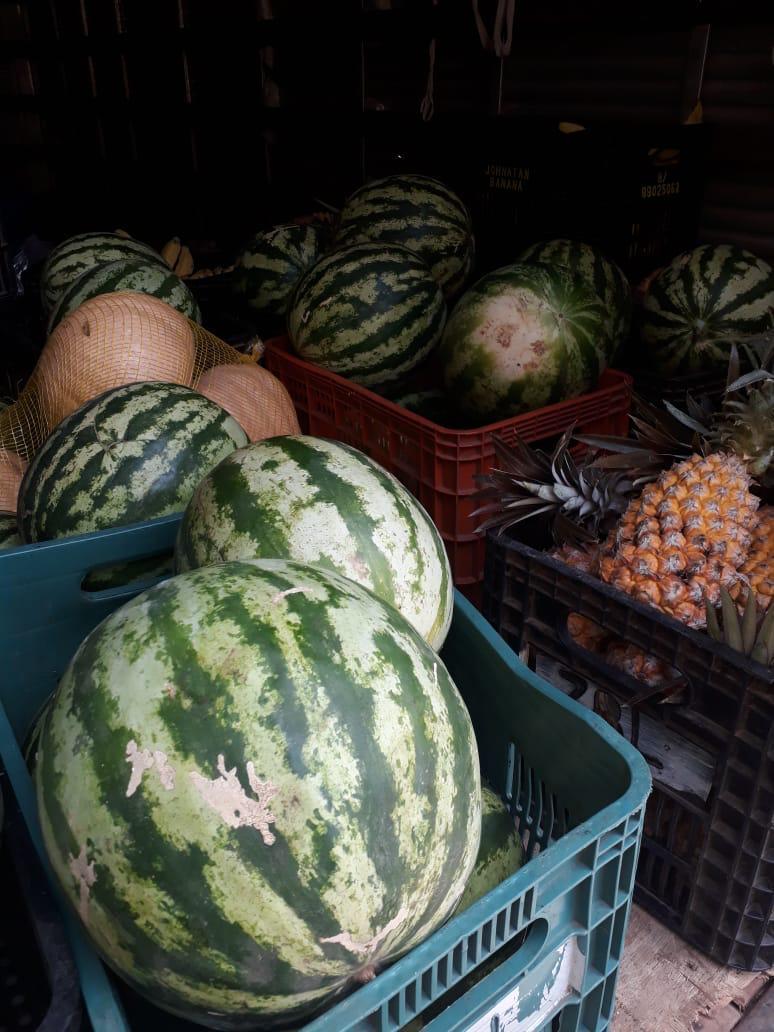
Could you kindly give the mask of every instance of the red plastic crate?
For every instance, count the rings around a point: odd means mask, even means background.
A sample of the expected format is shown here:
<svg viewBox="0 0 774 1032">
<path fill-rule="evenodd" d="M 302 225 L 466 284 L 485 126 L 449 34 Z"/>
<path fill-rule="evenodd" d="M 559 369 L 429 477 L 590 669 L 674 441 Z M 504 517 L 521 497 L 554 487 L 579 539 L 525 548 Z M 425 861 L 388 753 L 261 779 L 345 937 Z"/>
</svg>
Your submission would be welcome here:
<svg viewBox="0 0 774 1032">
<path fill-rule="evenodd" d="M 398 477 L 421 502 L 440 531 L 447 548 L 456 586 L 480 609 L 486 548 L 484 536 L 475 534 L 471 514 L 478 506 L 476 476 L 492 469 L 494 455 L 491 434 L 510 442 L 518 435 L 528 441 L 542 441 L 559 435 L 573 423 L 585 433 L 627 434 L 633 380 L 625 373 L 607 369 L 595 390 L 576 398 L 475 429 L 459 430 L 443 428 L 383 398 L 373 392 L 292 354 L 287 337 L 267 341 L 264 357 L 265 366 L 283 382 L 292 397 L 303 432 L 342 441 L 360 449 Z"/>
</svg>

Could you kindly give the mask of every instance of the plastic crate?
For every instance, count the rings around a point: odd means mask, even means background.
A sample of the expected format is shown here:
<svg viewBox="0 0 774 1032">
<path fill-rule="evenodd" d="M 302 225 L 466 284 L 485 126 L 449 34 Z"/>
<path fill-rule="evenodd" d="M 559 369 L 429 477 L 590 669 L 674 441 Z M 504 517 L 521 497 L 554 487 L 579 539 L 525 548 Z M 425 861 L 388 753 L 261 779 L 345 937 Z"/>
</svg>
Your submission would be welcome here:
<svg viewBox="0 0 774 1032">
<path fill-rule="evenodd" d="M 441 1012 L 425 1026 L 431 1032 L 487 1030 L 495 1026 L 515 1032 L 544 1029 L 560 1032 L 605 1029 L 611 1019 L 650 778 L 642 757 L 610 728 L 529 671 L 458 592 L 453 625 L 442 655 L 469 707 L 478 739 L 483 773 L 507 801 L 526 846 L 530 863 L 373 980 L 305 1027 L 310 1032 L 395 1032 L 433 1005 Z M 6 608 L 0 627 L 0 668 L 4 670 L 0 710 L 0 756 L 11 778 L 33 838 L 44 859 L 31 782 L 18 746 L 83 636 L 136 590 L 124 587 L 90 595 L 80 588 L 92 567 L 162 552 L 174 543 L 179 517 L 170 517 L 152 523 L 15 549 L 0 555 L 0 577 Z M 95 1032 L 106 1030 L 193 1028 L 146 1004 L 110 976 L 88 946 L 68 911 L 68 928 L 80 970 L 83 994 Z M 460 984 L 478 966 L 501 959 L 472 988 Z"/>
<path fill-rule="evenodd" d="M 746 970 L 764 970 L 774 965 L 774 672 L 661 613 L 525 544 L 490 532 L 488 537 L 484 614 L 509 644 L 534 666 L 539 657 L 549 657 L 574 680 L 613 696 L 628 716 L 629 739 L 642 744 L 642 729 L 646 720 L 668 739 L 671 768 L 663 778 L 654 759 L 654 791 L 649 799 L 634 898 L 682 937 L 720 963 Z M 669 663 L 680 677 L 657 693 L 570 640 L 566 619 L 570 612 L 586 616 L 616 636 Z M 680 753 L 687 759 L 699 755 L 706 764 L 706 781 L 688 789 L 681 768 Z M 683 785 L 675 790 L 678 775 Z"/>
<path fill-rule="evenodd" d="M 3 904 L 0 910 L 0 1027 L 6 1032 L 78 1032 L 82 1024 L 82 1002 L 77 970 L 69 947 L 60 913 L 45 878 L 8 779 L 0 772 L 0 784 L 5 810 L 0 851 L 0 877 L 3 887 Z"/>
<path fill-rule="evenodd" d="M 295 405 L 302 431 L 318 436 L 332 438 L 357 447 L 393 473 L 418 498 L 438 528 L 446 545 L 456 586 L 479 608 L 482 600 L 485 550 L 485 538 L 476 534 L 471 515 L 478 506 L 476 475 L 489 473 L 494 459 L 492 433 L 508 442 L 518 435 L 528 441 L 543 441 L 560 435 L 574 422 L 579 432 L 598 434 L 627 434 L 632 382 L 628 375 L 611 369 L 604 373 L 596 390 L 579 397 L 475 429 L 458 430 L 441 427 L 356 384 L 292 354 L 286 337 L 267 342 L 264 358 L 265 366 L 285 384 Z"/>
</svg>

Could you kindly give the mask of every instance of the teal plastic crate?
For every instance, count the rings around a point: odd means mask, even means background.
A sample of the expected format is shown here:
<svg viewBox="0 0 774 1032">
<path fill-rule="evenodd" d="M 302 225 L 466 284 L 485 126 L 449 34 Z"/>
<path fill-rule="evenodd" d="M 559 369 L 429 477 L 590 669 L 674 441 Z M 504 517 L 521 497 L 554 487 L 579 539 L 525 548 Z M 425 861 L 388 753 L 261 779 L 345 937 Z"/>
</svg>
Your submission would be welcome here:
<svg viewBox="0 0 774 1032">
<path fill-rule="evenodd" d="M 526 847 L 527 865 L 372 981 L 305 1026 L 306 1032 L 395 1032 L 422 1015 L 427 1032 L 510 1032 L 603 1030 L 612 1018 L 617 974 L 630 906 L 650 776 L 642 757 L 607 725 L 531 672 L 458 592 L 452 628 L 442 655 L 468 706 L 477 733 L 483 773 L 509 804 Z M 50 874 L 42 848 L 32 787 L 19 746 L 81 640 L 99 621 L 142 588 L 139 584 L 92 594 L 81 589 L 86 574 L 96 567 L 162 553 L 172 547 L 180 518 L 170 517 L 152 523 L 0 552 L 0 590 L 4 612 L 0 624 L 0 758 L 13 784 L 34 841 Z M 83 937 L 66 906 L 64 918 L 79 968 L 84 1001 L 95 1032 L 194 1029 L 147 1004 L 111 976 Z M 488 972 L 473 985 L 464 980 L 479 967 Z"/>
</svg>

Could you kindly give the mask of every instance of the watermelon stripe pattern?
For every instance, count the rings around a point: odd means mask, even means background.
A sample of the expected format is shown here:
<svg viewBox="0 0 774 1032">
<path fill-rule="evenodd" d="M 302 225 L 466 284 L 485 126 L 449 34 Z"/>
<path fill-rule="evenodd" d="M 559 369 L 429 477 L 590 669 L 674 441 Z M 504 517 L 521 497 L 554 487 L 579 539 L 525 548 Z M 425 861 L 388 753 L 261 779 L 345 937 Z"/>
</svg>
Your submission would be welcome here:
<svg viewBox="0 0 774 1032">
<path fill-rule="evenodd" d="M 302 436 L 285 436 L 259 442 L 229 455 L 201 482 L 184 513 L 176 550 L 177 569 L 183 571 L 228 560 L 277 557 L 306 562 L 336 570 L 362 584 L 395 607 L 435 649 L 442 647 L 452 619 L 453 595 L 450 565 L 441 537 L 419 502 L 388 472 L 356 449 L 336 442 Z"/>
<path fill-rule="evenodd" d="M 166 383 L 137 383 L 114 389 L 82 406 L 60 423 L 31 461 L 19 490 L 18 523 L 24 542 L 32 542 L 139 522 L 183 510 L 202 476 L 230 451 L 247 444 L 247 436 L 237 422 L 221 408 L 188 387 Z"/>
<path fill-rule="evenodd" d="M 456 905 L 475 860 L 480 834 L 480 784 L 475 736 L 464 704 L 440 660 L 394 609 L 346 578 L 304 565 L 274 561 L 228 563 L 184 574 L 140 595 L 105 620 L 82 644 L 64 677 L 41 730 L 34 770 L 43 837 L 55 872 L 96 947 L 120 974 L 161 1007 L 216 1028 L 264 1027 L 296 1018 L 410 949 L 440 925 Z"/>
<path fill-rule="evenodd" d="M 197 301 L 188 287 L 174 272 L 158 262 L 145 259 L 120 259 L 115 261 L 93 266 L 85 271 L 64 290 L 50 315 L 48 329 L 49 334 L 64 317 L 91 298 L 102 294 L 123 291 L 140 292 L 154 296 L 198 323 L 202 319 Z"/>
<path fill-rule="evenodd" d="M 320 235 L 313 225 L 281 225 L 265 233 L 258 234 L 242 253 L 237 261 L 234 276 L 234 287 L 236 294 L 242 297 L 249 306 L 259 312 L 278 317 L 285 317 L 296 284 L 305 271 L 318 260 L 322 252 L 322 244 Z"/>
<path fill-rule="evenodd" d="M 84 272 L 95 265 L 103 264 L 124 258 L 141 258 L 159 263 L 167 268 L 160 254 L 148 245 L 136 240 L 111 233 L 82 233 L 67 239 L 52 250 L 44 264 L 41 275 L 41 298 L 44 311 L 47 315 L 54 307 L 65 289 Z"/>
<path fill-rule="evenodd" d="M 428 265 L 448 300 L 459 293 L 470 275 L 474 258 L 474 244 L 470 214 L 458 196 L 438 180 L 421 175 L 398 175 L 375 180 L 366 184 L 349 197 L 341 213 L 336 238 L 337 247 L 369 242 L 406 246 L 419 255 Z"/>
<path fill-rule="evenodd" d="M 478 281 L 457 304 L 446 327 L 440 351 L 446 389 L 464 411 L 483 420 L 501 419 L 573 397 L 595 386 L 607 362 L 606 307 L 581 280 L 563 268 L 542 263 L 519 263 L 496 270 Z"/>
<path fill-rule="evenodd" d="M 0 550 L 4 549 L 17 547 L 21 545 L 22 541 L 18 531 L 17 519 L 15 514 L 4 513 L 0 513 Z"/>
<path fill-rule="evenodd" d="M 424 262 L 406 248 L 371 244 L 360 244 L 333 252 L 310 269 L 298 284 L 289 313 L 288 326 L 293 349 L 303 358 L 364 385 L 382 384 L 398 379 L 425 358 L 438 343 L 445 323 L 446 309 L 442 294 Z"/>
<path fill-rule="evenodd" d="M 608 359 L 611 360 L 616 350 L 628 338 L 631 322 L 631 291 L 627 278 L 617 265 L 588 244 L 562 239 L 534 243 L 519 256 L 518 262 L 540 262 L 566 268 L 586 282 L 607 307 L 609 317 L 608 324 L 609 342 Z"/>
<path fill-rule="evenodd" d="M 500 797 L 485 783 L 482 787 L 482 814 L 481 841 L 475 867 L 469 879 L 457 909 L 458 913 L 470 906 L 518 870 L 524 862 L 523 844 L 516 831 L 513 819 Z"/>
<path fill-rule="evenodd" d="M 686 374 L 726 370 L 732 341 L 774 328 L 774 271 L 770 265 L 750 252 L 732 245 L 704 245 L 676 257 L 655 279 L 644 299 L 641 323 L 641 337 L 647 349 L 647 360 L 654 363 L 660 372 L 670 374 Z"/>
</svg>

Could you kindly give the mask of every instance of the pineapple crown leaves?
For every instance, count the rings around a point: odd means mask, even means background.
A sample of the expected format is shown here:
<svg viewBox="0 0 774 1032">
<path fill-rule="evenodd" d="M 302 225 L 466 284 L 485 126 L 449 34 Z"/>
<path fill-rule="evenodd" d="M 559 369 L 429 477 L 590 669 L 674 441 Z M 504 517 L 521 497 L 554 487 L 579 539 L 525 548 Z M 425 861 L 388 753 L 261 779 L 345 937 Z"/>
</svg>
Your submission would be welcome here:
<svg viewBox="0 0 774 1032">
<path fill-rule="evenodd" d="M 625 472 L 603 470 L 590 462 L 577 463 L 569 450 L 575 426 L 570 426 L 560 438 L 551 454 L 531 447 L 518 436 L 511 446 L 495 436 L 493 442 L 497 464 L 489 474 L 475 477 L 483 487 L 477 495 L 488 502 L 471 515 L 487 517 L 476 529 L 477 534 L 496 527 L 500 533 L 522 521 L 541 514 L 550 514 L 555 535 L 560 527 L 563 540 L 573 538 L 587 540 L 595 539 L 606 517 L 620 515 L 624 510 L 633 485 Z"/>
<path fill-rule="evenodd" d="M 696 400 L 688 395 L 686 414 L 665 401 L 666 412 L 636 395 L 632 397 L 632 411 L 630 417 L 633 437 L 619 437 L 599 435 L 577 435 L 576 440 L 586 446 L 603 450 L 608 453 L 595 458 L 594 465 L 598 469 L 626 471 L 633 477 L 633 487 L 638 488 L 655 479 L 665 466 L 696 452 L 705 453 L 710 432 L 707 425 L 711 420 L 711 402 L 707 399 Z"/>
<path fill-rule="evenodd" d="M 754 337 L 741 343 L 747 358 L 747 364 L 751 370 L 741 375 L 741 363 L 736 342 L 732 344 L 725 392 L 727 396 L 741 390 L 745 390 L 757 383 L 774 381 L 774 331 L 759 337 Z"/>
<path fill-rule="evenodd" d="M 766 666 L 774 665 L 774 606 L 771 606 L 762 618 L 753 592 L 749 590 L 741 618 L 733 600 L 725 588 L 721 588 L 720 596 L 721 604 L 719 612 L 705 598 L 705 604 L 708 634 L 717 642 L 724 644 Z"/>
</svg>

